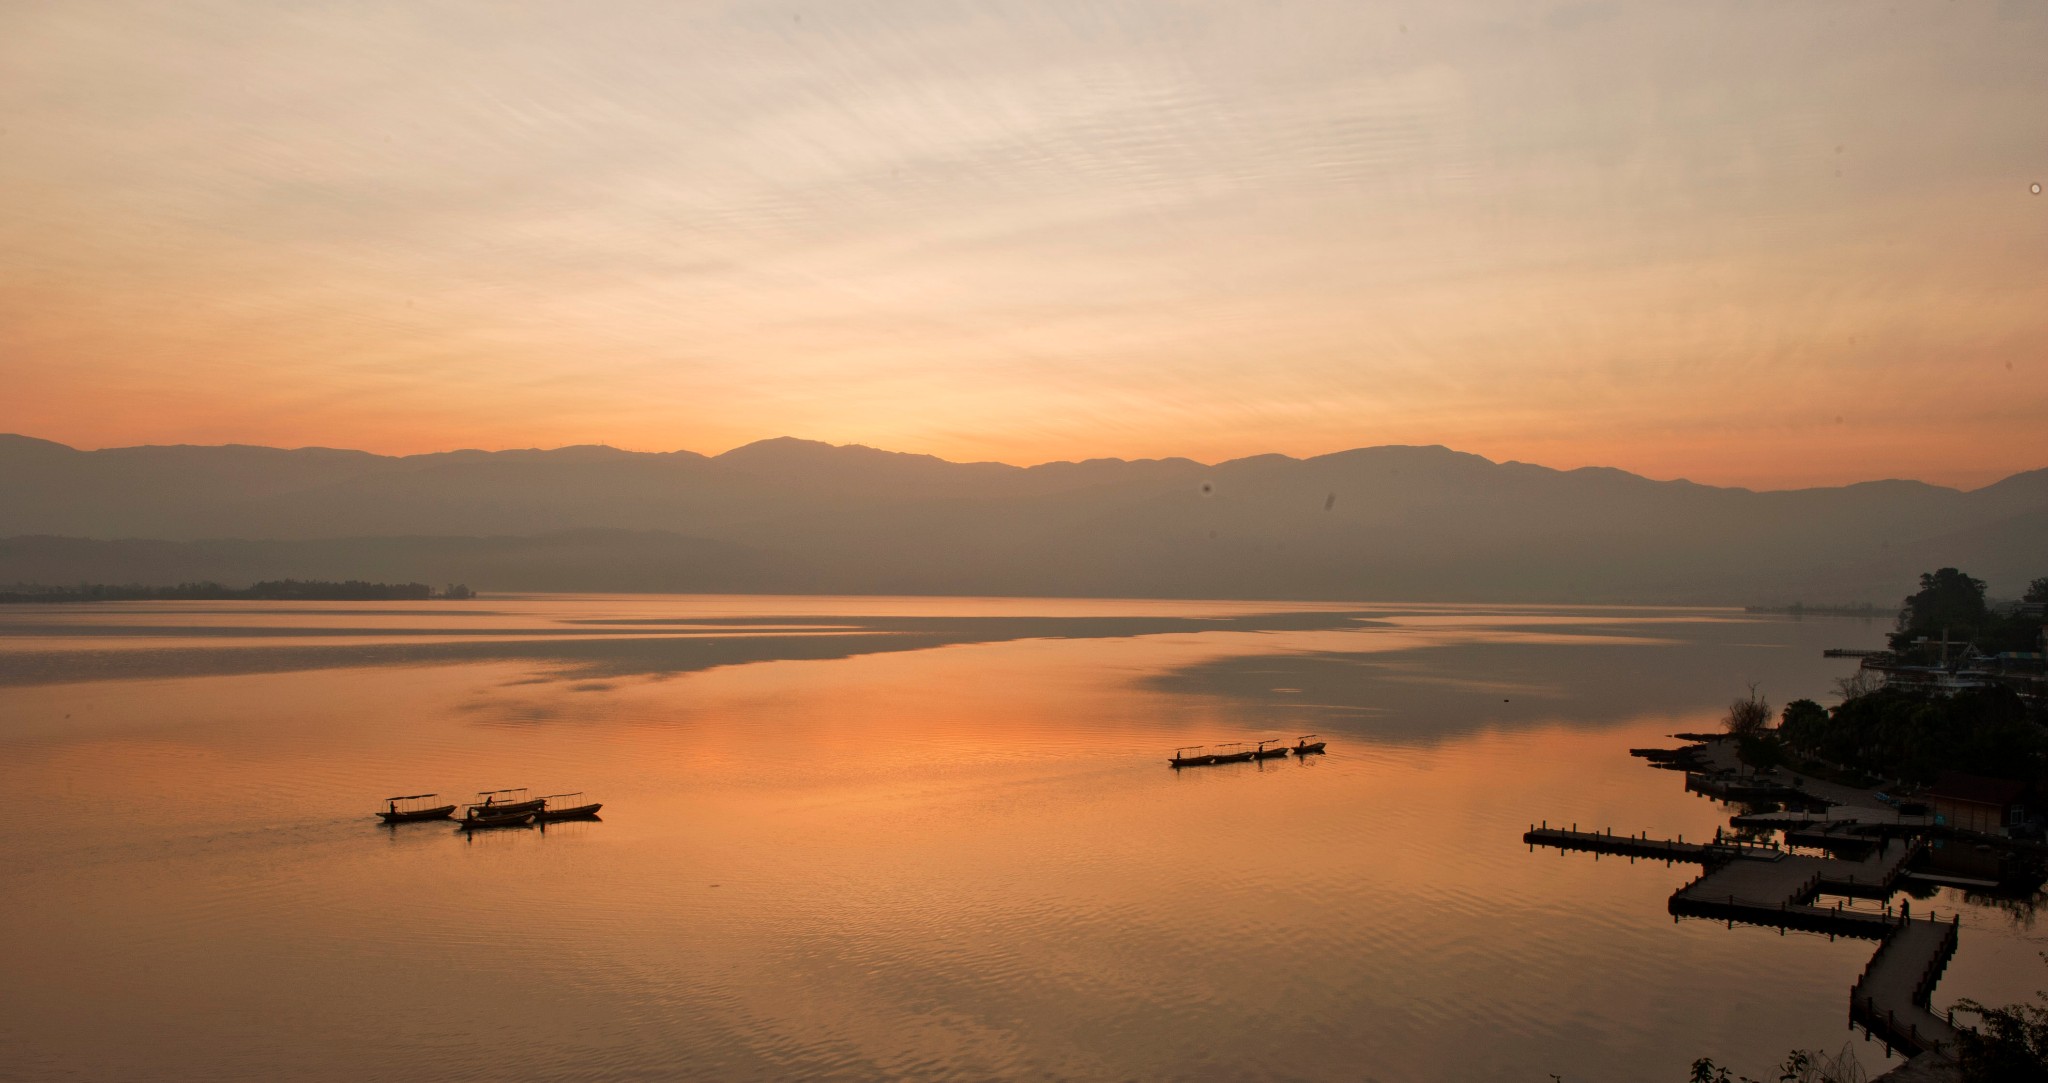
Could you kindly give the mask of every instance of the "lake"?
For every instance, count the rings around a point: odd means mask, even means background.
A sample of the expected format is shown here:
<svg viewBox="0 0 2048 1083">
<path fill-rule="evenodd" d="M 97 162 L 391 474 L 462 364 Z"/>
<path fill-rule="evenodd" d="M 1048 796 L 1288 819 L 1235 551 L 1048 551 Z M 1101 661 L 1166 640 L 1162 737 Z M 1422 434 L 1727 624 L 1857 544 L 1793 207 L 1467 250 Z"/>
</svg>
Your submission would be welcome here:
<svg viewBox="0 0 2048 1083">
<path fill-rule="evenodd" d="M 1874 1069 L 1885 1055 L 1847 1028 L 1847 994 L 1873 944 L 1670 918 L 1665 900 L 1696 868 L 1529 850 L 1520 835 L 1535 820 L 1706 838 L 1731 812 L 1626 754 L 1676 731 L 1709 729 L 1752 682 L 1775 704 L 1830 693 L 1856 663 L 1822 658 L 1822 648 L 1878 646 L 1883 623 L 1712 610 L 1005 599 L 532 595 L 405 603 L 148 603 L 0 609 L 0 783 L 19 812 L 0 841 L 0 1080 L 1106 1079 L 1679 1081 L 1700 1055 L 1761 1076 L 1791 1048 L 1854 1049 Z M 2044 982 L 2032 909 L 1939 888 L 1913 904 L 1962 913 L 1961 946 L 1934 999 L 2025 1000 Z M 603 821 L 464 835 L 444 823 L 383 827 L 373 817 L 387 795 L 517 787 L 604 802 Z M 1176 747 L 1313 734 L 1329 741 L 1327 756 L 1174 771 L 1164 763 Z"/>
</svg>

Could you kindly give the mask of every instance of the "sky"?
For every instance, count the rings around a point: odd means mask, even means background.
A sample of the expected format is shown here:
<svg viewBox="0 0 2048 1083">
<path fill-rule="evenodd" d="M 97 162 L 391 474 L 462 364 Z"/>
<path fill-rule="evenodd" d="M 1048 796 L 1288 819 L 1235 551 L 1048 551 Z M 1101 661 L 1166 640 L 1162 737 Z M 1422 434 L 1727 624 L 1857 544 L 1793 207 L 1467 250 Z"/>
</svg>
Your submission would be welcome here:
<svg viewBox="0 0 2048 1083">
<path fill-rule="evenodd" d="M 406 452 L 577 444 L 713 452 L 779 434 L 1017 464 L 1094 457 L 1308 455 L 1382 443 L 1440 444 L 1490 457 L 1770 489 L 1902 476 L 1971 488 L 2048 461 L 2048 140 L 2048 3 L 1587 3 L 859 2 L 50 2 L 0 4 L 0 428 L 83 447 L 228 442 Z"/>
</svg>

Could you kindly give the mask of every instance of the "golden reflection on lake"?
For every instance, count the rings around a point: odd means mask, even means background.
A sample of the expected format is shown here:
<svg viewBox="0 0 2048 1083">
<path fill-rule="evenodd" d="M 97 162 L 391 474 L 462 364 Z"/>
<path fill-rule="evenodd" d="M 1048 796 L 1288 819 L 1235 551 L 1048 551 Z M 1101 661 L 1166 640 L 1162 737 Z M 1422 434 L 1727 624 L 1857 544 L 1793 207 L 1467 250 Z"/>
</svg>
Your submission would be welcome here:
<svg viewBox="0 0 2048 1083">
<path fill-rule="evenodd" d="M 1823 695 L 1843 667 L 1820 648 L 1872 644 L 1884 629 L 1856 621 L 1751 619 L 1732 612 L 973 599 L 529 597 L 452 604 L 75 606 L 0 610 L 0 785 L 35 818 L 0 839 L 1 1078 L 182 1079 L 1535 1079 L 1674 1080 L 1700 1055 L 1758 1074 L 1793 1046 L 1839 1048 L 1848 989 L 1870 945 L 1669 919 L 1664 898 L 1694 870 L 1527 851 L 1519 834 L 1534 819 L 1706 837 L 1729 813 L 1625 754 L 1678 729 L 1710 728 L 1726 700 L 1756 680 L 1775 701 Z M 510 785 L 604 801 L 603 821 L 462 836 L 443 823 L 381 827 L 371 815 L 389 793 L 469 794 Z M 1963 945 L 1935 1000 L 2029 996 L 2038 933 L 1947 888 L 1931 905 L 1964 911 Z M 1329 740 L 1327 756 L 1177 771 L 1164 764 L 1174 746 L 1310 734 Z"/>
</svg>

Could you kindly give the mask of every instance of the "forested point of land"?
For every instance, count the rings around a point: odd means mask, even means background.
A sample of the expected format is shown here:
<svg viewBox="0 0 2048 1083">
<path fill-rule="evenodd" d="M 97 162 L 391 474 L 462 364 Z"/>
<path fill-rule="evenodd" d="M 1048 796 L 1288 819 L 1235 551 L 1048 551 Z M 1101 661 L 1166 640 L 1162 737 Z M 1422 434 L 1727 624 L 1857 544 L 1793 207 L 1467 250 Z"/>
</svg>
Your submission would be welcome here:
<svg viewBox="0 0 2048 1083">
<path fill-rule="evenodd" d="M 1881 778 L 1926 785 L 1947 771 L 2034 782 L 2048 780 L 2048 705 L 2041 693 L 2042 606 L 2048 603 L 2048 577 L 2034 578 L 2019 603 L 1994 606 L 1986 601 L 1984 582 L 1950 566 L 1920 575 L 1920 590 L 1904 599 L 1877 684 L 1867 668 L 1837 682 L 1843 701 L 1830 709 L 1808 698 L 1791 701 L 1772 730 L 1769 706 L 1756 692 L 1732 702 L 1724 726 L 1741 740 L 1741 759 L 1758 768 L 1787 762 L 1810 774 L 1834 769 L 1869 783 Z M 1982 686 L 1957 688 L 1927 683 L 1929 673 L 1947 677 L 1965 673 L 1965 664 L 1992 668 L 1968 671 Z M 1959 656 L 1951 660 L 1950 642 Z"/>
<path fill-rule="evenodd" d="M 1786 705 L 1776 736 L 1795 759 L 1807 756 L 1875 778 L 1891 778 L 1919 784 L 1932 783 L 1943 770 L 2026 780 L 2040 779 L 2048 765 L 2048 735 L 2025 700 L 2010 688 L 1996 687 L 1947 692 L 1901 687 L 1884 687 L 1846 699 L 1831 710 L 1805 698 Z M 1757 759 L 1774 759 L 1767 751 Z"/>
<path fill-rule="evenodd" d="M 55 603 L 152 600 L 278 600 L 333 601 L 459 599 L 473 598 L 475 593 L 463 584 L 452 584 L 438 592 L 423 583 L 390 584 L 351 580 L 342 582 L 286 579 L 258 582 L 246 588 L 233 588 L 214 582 L 183 583 L 175 586 L 120 585 L 83 583 L 63 586 L 20 584 L 0 591 L 0 603 Z"/>
</svg>

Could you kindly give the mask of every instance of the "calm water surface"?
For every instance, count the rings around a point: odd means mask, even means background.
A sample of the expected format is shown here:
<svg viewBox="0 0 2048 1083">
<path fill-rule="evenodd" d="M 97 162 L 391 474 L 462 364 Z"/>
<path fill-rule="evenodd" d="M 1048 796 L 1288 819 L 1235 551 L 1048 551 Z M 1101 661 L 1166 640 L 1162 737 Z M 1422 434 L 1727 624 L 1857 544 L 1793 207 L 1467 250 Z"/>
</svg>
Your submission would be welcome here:
<svg viewBox="0 0 2048 1083">
<path fill-rule="evenodd" d="M 1877 644 L 1881 625 L 1700 611 L 966 599 L 530 596 L 447 603 L 158 603 L 0 610 L 0 783 L 22 815 L 0 840 L 0 1078 L 109 1080 L 1010 1079 L 1678 1080 L 1702 1054 L 1759 1075 L 1790 1047 L 1854 1048 L 1874 1067 L 1884 1055 L 1846 1030 L 1847 992 L 1872 945 L 1669 918 L 1664 899 L 1696 870 L 1527 850 L 1518 836 L 1535 819 L 1705 837 L 1729 814 L 1625 754 L 1674 730 L 1708 728 L 1753 681 L 1775 702 L 1827 693 L 1848 667 L 1820 649 Z M 2042 982 L 2031 914 L 1943 890 L 1914 905 L 1963 912 L 1962 946 L 1935 998 L 2024 999 Z M 605 821 L 461 837 L 444 824 L 383 828 L 370 816 L 387 793 L 587 790 Z M 1162 761 L 1176 745 L 1312 733 L 1331 741 L 1327 757 L 1173 772 Z"/>
</svg>

